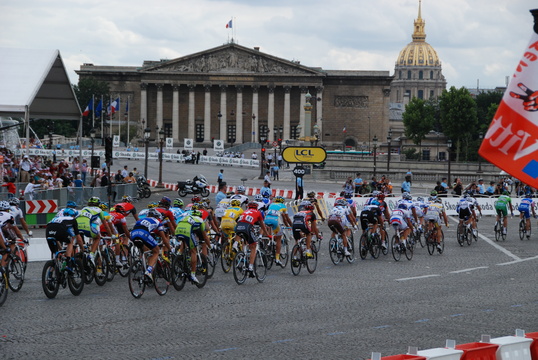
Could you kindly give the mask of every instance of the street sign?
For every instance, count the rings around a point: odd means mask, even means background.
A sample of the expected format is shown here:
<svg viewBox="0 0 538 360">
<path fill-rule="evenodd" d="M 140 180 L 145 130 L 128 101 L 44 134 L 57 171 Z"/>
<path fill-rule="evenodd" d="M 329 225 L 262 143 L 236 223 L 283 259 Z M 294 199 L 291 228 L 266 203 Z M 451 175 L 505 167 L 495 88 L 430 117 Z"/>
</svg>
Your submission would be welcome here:
<svg viewBox="0 0 538 360">
<path fill-rule="evenodd" d="M 224 149 L 224 141 L 222 140 L 215 140 L 214 143 L 214 150 L 217 151 L 223 151 Z"/>
<path fill-rule="evenodd" d="M 184 149 L 187 150 L 193 150 L 193 139 L 189 139 L 185 138 L 184 141 Z"/>
<path fill-rule="evenodd" d="M 114 135 L 113 138 L 113 147 L 119 147 L 120 145 L 120 136 L 118 135 Z"/>
<path fill-rule="evenodd" d="M 303 177 L 305 175 L 306 171 L 304 167 L 299 165 L 297 165 L 293 170 L 293 174 L 297 177 Z"/>
<path fill-rule="evenodd" d="M 172 149 L 173 147 L 173 138 L 166 138 L 166 148 L 169 149 L 169 148 Z"/>
<path fill-rule="evenodd" d="M 327 156 L 324 148 L 320 147 L 287 147 L 282 151 L 282 156 L 285 161 L 289 163 L 320 163 L 324 162 Z"/>
<path fill-rule="evenodd" d="M 277 146 L 278 148 L 278 142 L 277 141 L 273 141 L 272 144 L 272 146 L 276 148 Z"/>
</svg>

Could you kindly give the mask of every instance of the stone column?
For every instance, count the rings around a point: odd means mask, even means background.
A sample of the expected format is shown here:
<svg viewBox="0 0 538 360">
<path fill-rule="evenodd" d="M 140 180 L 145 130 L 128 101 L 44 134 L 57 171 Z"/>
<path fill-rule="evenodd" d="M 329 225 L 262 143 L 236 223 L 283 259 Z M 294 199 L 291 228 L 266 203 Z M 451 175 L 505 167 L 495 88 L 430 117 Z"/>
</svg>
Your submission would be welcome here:
<svg viewBox="0 0 538 360">
<path fill-rule="evenodd" d="M 140 86 L 140 117 L 139 122 L 140 120 L 141 124 L 139 128 L 138 136 L 140 139 L 144 139 L 144 134 L 145 126 L 146 128 L 149 124 L 149 120 L 147 116 L 147 88 L 148 84 L 146 83 L 141 83 Z M 145 124 L 141 123 L 145 121 Z"/>
<path fill-rule="evenodd" d="M 195 84 L 190 84 L 189 86 L 188 84 L 189 94 L 188 119 L 188 130 L 187 134 L 189 139 L 194 139 L 195 131 Z"/>
<path fill-rule="evenodd" d="M 207 84 L 205 85 L 204 86 L 205 92 L 204 115 L 204 143 L 209 143 L 211 140 L 211 85 Z"/>
<path fill-rule="evenodd" d="M 300 132 L 299 137 L 304 137 L 305 135 L 305 108 L 304 110 L 305 102 L 305 96 L 307 92 L 307 87 L 301 87 L 300 104 L 300 109 L 299 124 L 301 128 Z"/>
<path fill-rule="evenodd" d="M 259 135 L 260 137 L 259 130 L 258 122 L 259 120 L 259 101 L 258 96 L 259 86 L 257 85 L 253 85 L 252 88 L 253 93 L 252 100 L 252 111 L 255 116 L 253 134 L 253 142 L 259 142 Z"/>
<path fill-rule="evenodd" d="M 222 115 L 220 118 L 220 125 L 219 139 L 225 142 L 226 144 L 227 140 L 226 135 L 227 115 L 227 111 L 226 107 L 227 101 L 226 93 L 227 89 L 227 85 L 220 85 L 221 90 L 220 109 L 220 114 Z"/>
<path fill-rule="evenodd" d="M 159 129 L 159 130 L 163 128 L 163 94 L 162 90 L 163 88 L 163 84 L 156 84 L 157 88 L 157 92 L 156 113 L 156 125 Z"/>
<path fill-rule="evenodd" d="M 319 128 L 319 137 L 320 141 L 322 139 L 323 129 L 323 118 L 322 120 L 323 110 L 322 106 L 323 100 L 323 93 L 324 87 L 320 86 L 316 88 L 317 93 L 316 94 L 316 98 L 312 100 L 316 110 L 316 122 Z M 320 99 L 318 102 L 318 98 Z"/>
<path fill-rule="evenodd" d="M 269 87 L 268 85 L 268 140 L 272 142 L 272 141 L 276 140 L 274 138 L 274 96 L 275 87 L 274 85 L 270 85 Z"/>
<path fill-rule="evenodd" d="M 236 112 L 236 143 L 243 143 L 243 110 L 242 112 L 243 106 L 243 85 L 237 85 L 236 87 L 237 91 Z"/>
<path fill-rule="evenodd" d="M 284 108 L 283 129 L 283 139 L 290 139 L 290 96 L 291 86 L 284 86 Z"/>
<path fill-rule="evenodd" d="M 176 84 L 172 86 L 173 90 L 173 94 L 172 115 L 172 136 L 174 140 L 179 140 L 179 85 Z"/>
</svg>

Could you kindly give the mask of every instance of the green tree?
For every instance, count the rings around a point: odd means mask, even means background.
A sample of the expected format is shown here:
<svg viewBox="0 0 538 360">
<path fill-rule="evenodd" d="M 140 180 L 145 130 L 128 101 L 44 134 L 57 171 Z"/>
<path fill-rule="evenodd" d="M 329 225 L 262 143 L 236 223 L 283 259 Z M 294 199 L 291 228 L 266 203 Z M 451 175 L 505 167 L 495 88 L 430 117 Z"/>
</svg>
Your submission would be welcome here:
<svg viewBox="0 0 538 360">
<path fill-rule="evenodd" d="M 434 116 L 434 108 L 425 101 L 424 99 L 414 98 L 406 105 L 403 115 L 403 119 L 405 136 L 412 140 L 414 144 L 418 145 L 420 147 L 421 143 L 429 132 L 433 129 L 435 119 Z"/>
<path fill-rule="evenodd" d="M 77 85 L 73 85 L 78 102 L 83 111 L 92 99 L 93 94 L 95 101 L 94 110 L 102 97 L 109 100 L 110 96 L 109 84 L 107 82 L 99 81 L 94 78 L 84 78 L 86 79 L 81 79 Z M 83 135 L 88 137 L 92 126 L 92 113 L 88 117 L 83 118 Z M 103 111 L 107 108 L 103 103 Z"/>
<path fill-rule="evenodd" d="M 478 122 L 477 117 L 476 103 L 467 89 L 463 87 L 457 90 L 453 85 L 449 90 L 444 90 L 440 98 L 440 106 L 441 124 L 444 134 L 453 141 L 456 146 L 456 161 L 460 161 L 460 155 L 464 154 L 467 161 L 470 152 L 469 145 L 478 132 L 477 127 Z"/>
<path fill-rule="evenodd" d="M 489 113 L 491 105 L 497 105 L 501 102 L 503 94 L 501 91 L 489 91 L 487 92 L 482 92 L 477 95 L 475 100 L 477 105 L 478 131 L 484 133 L 486 132 L 493 117 Z"/>
</svg>

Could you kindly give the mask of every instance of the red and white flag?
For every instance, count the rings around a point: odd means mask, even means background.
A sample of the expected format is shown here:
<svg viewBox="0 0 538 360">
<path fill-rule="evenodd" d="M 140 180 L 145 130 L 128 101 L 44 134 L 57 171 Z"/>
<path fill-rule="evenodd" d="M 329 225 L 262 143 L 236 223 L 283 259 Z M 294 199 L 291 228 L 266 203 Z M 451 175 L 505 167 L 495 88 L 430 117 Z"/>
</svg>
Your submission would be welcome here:
<svg viewBox="0 0 538 360">
<path fill-rule="evenodd" d="M 505 93 L 481 145 L 479 152 L 480 156 L 497 166 L 516 178 L 533 187 L 538 188 L 538 9 L 531 10 L 535 22 L 534 31 Z"/>
</svg>

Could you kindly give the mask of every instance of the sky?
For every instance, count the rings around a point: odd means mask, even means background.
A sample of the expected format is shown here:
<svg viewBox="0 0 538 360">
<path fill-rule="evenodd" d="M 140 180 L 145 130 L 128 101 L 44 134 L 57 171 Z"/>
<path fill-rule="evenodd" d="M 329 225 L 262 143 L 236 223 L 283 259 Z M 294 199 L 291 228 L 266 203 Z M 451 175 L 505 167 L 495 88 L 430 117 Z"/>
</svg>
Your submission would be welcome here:
<svg viewBox="0 0 538 360">
<path fill-rule="evenodd" d="M 395 62 L 401 49 L 410 42 L 419 4 L 419 0 L 267 0 L 150 0 L 1 0 L 0 5 L 0 47 L 39 49 L 59 49 L 72 83 L 78 83 L 76 72 L 84 62 L 98 65 L 141 66 L 144 60 L 173 59 L 220 46 L 233 38 L 239 44 L 246 47 L 260 47 L 260 51 L 288 60 L 299 60 L 302 65 L 322 68 L 328 70 L 386 70 L 393 74 Z M 448 86 L 475 88 L 492 88 L 505 85 L 506 77 L 512 75 L 530 39 L 533 23 L 529 10 L 538 7 L 537 0 L 422 0 L 422 17 L 426 22 L 426 41 L 437 51 Z M 233 17 L 233 33 L 225 26 Z"/>
</svg>

